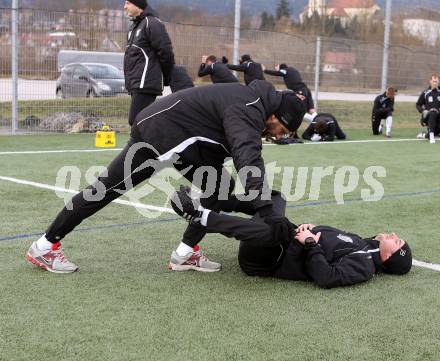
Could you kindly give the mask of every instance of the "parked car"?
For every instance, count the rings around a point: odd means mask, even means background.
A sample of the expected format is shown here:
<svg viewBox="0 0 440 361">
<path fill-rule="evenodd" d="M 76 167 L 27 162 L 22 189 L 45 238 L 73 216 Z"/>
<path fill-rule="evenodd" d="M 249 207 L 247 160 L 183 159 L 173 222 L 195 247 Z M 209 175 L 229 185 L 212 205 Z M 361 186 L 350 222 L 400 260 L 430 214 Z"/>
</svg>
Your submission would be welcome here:
<svg viewBox="0 0 440 361">
<path fill-rule="evenodd" d="M 66 65 L 61 71 L 61 74 L 56 83 L 56 92 L 57 98 L 82 97 L 100 97 L 109 96 L 126 95 L 127 93 L 125 86 L 124 76 L 122 71 L 112 65 L 97 63 L 74 63 Z"/>
</svg>

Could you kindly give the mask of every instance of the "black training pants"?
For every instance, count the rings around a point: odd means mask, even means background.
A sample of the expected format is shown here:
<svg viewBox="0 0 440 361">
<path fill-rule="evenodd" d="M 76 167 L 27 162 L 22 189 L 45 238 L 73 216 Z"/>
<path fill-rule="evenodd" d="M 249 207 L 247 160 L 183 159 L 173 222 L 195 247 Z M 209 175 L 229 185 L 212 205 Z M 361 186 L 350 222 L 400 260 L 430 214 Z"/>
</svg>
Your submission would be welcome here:
<svg viewBox="0 0 440 361">
<path fill-rule="evenodd" d="M 150 105 L 155 101 L 157 96 L 152 94 L 142 93 L 133 93 L 131 96 L 131 104 L 129 112 L 129 124 L 131 127 L 134 123 L 137 115 L 145 108 Z"/>
<path fill-rule="evenodd" d="M 176 165 L 165 162 L 160 162 L 156 160 L 157 155 L 152 150 L 143 148 L 135 153 L 130 167 L 124 171 L 124 164 L 132 146 L 138 143 L 132 138 L 121 152 L 110 164 L 107 168 L 107 172 L 98 177 L 97 181 L 72 198 L 70 203 L 66 205 L 46 231 L 46 237 L 50 242 L 55 243 L 62 239 L 84 220 L 97 212 L 129 190 L 151 177 L 155 172 L 167 167 L 175 166 L 178 171 L 183 171 L 192 164 L 183 162 Z M 253 212 L 252 202 L 238 202 L 236 198 L 230 195 L 236 185 L 227 171 L 219 166 L 217 170 L 216 190 L 210 197 L 201 199 L 202 206 L 219 212 L 223 210 L 229 212 L 234 210 L 248 214 Z M 192 247 L 199 243 L 206 234 L 206 229 L 199 225 L 189 224 L 184 234 L 182 241 Z M 218 199 L 220 181 L 222 176 L 229 179 L 228 197 L 223 201 Z M 192 167 L 189 171 L 182 174 L 192 183 L 195 167 Z M 208 187 L 207 178 L 202 181 L 201 187 L 204 192 Z"/>
<path fill-rule="evenodd" d="M 243 272 L 250 276 L 274 277 L 284 279 L 306 281 L 310 279 L 306 273 L 305 268 L 305 254 L 303 246 L 296 241 L 286 243 L 281 245 L 273 246 L 272 233 L 270 225 L 266 224 L 263 218 L 256 214 L 250 219 L 211 212 L 209 216 L 206 229 L 208 233 L 220 233 L 227 237 L 234 238 L 240 241 L 239 253 L 238 256 L 239 264 Z M 282 197 L 281 193 L 274 191 L 272 195 L 273 207 L 274 213 L 281 216 L 285 215 L 286 202 Z M 234 204 L 230 204 L 229 209 L 233 209 L 235 204 L 240 204 L 236 200 Z"/>
</svg>

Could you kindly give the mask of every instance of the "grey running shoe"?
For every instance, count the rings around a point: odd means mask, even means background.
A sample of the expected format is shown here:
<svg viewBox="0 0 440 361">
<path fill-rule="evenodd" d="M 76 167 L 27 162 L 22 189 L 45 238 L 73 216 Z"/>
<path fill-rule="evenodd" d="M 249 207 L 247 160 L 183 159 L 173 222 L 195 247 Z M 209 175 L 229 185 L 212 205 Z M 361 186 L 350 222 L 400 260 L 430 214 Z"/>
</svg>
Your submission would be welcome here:
<svg viewBox="0 0 440 361">
<path fill-rule="evenodd" d="M 175 271 L 184 271 L 193 270 L 201 272 L 216 272 L 221 270 L 221 264 L 209 260 L 203 253 L 199 251 L 190 253 L 184 257 L 180 257 L 175 251 L 173 251 L 171 257 L 168 268 Z"/>
<path fill-rule="evenodd" d="M 41 251 L 37 248 L 36 242 L 33 242 L 28 251 L 26 255 L 26 259 L 30 262 L 34 264 L 47 271 L 55 273 L 72 273 L 78 271 L 79 268 L 73 263 L 66 259 L 60 242 L 53 245 L 51 250 Z"/>
</svg>

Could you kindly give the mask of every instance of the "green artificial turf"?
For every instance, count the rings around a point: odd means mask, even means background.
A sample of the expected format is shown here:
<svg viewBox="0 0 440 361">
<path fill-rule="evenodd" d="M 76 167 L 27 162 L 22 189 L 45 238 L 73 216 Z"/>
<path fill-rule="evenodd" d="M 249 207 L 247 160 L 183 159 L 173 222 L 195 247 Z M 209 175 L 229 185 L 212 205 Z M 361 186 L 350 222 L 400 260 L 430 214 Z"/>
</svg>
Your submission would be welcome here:
<svg viewBox="0 0 440 361">
<path fill-rule="evenodd" d="M 132 207 L 112 204 L 83 222 L 64 242 L 67 257 L 80 266 L 80 272 L 69 275 L 55 275 L 40 270 L 25 261 L 24 254 L 36 235 L 43 232 L 64 204 L 52 191 L 0 180 L 0 360 L 155 360 L 259 360 L 263 361 L 278 360 L 438 360 L 440 329 L 438 310 L 440 272 L 415 267 L 406 277 L 379 275 L 367 283 L 340 289 L 322 290 L 312 284 L 248 277 L 241 273 L 236 260 L 238 242 L 216 235 L 208 235 L 201 245 L 211 258 L 222 263 L 223 271 L 214 274 L 176 273 L 167 270 L 167 263 L 172 250 L 177 246 L 186 224 L 174 215 L 165 213 L 156 218 L 145 218 Z M 440 180 L 439 176 L 440 144 L 431 145 L 424 141 L 383 142 L 365 143 L 315 144 L 264 147 L 264 157 L 267 164 L 273 162 L 284 170 L 288 167 L 307 167 L 311 173 L 314 167 L 334 167 L 335 172 L 345 166 L 356 167 L 361 176 L 359 186 L 344 196 L 345 204 L 337 206 L 334 194 L 335 176 L 325 177 L 321 184 L 319 200 L 310 200 L 311 175 L 307 179 L 304 197 L 288 203 L 287 214 L 293 221 L 332 225 L 368 236 L 380 231 L 394 231 L 410 242 L 416 259 L 440 264 L 440 245 L 437 228 L 440 199 Z M 82 174 L 81 185 L 85 186 L 84 172 L 92 166 L 108 164 L 118 152 L 114 151 L 99 153 L 1 154 L 8 151 L 93 149 L 93 134 L 0 137 L 0 175 L 51 185 L 55 185 L 58 171 L 63 166 L 77 166 Z M 386 178 L 378 178 L 384 189 L 384 198 L 376 202 L 362 202 L 361 190 L 369 188 L 362 175 L 369 166 L 382 166 L 386 171 Z M 368 130 L 348 129 L 349 140 L 386 140 L 370 135 Z M 165 194 L 156 192 L 141 201 L 158 206 L 168 206 Z M 394 140 L 413 138 L 419 129 L 394 129 Z M 280 188 L 283 182 L 282 173 L 274 179 L 274 188 Z M 123 146 L 128 136 L 118 134 L 118 146 Z"/>
</svg>

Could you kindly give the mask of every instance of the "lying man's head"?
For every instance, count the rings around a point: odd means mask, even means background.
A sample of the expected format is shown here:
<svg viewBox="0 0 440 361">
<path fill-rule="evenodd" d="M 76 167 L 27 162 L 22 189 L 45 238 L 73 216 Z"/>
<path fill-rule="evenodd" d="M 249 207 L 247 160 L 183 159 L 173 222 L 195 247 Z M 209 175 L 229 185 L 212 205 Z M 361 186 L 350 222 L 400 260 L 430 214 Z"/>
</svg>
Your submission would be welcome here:
<svg viewBox="0 0 440 361">
<path fill-rule="evenodd" d="M 382 266 L 382 271 L 386 273 L 403 275 L 410 271 L 412 264 L 412 253 L 408 244 L 394 233 L 388 234 L 383 233 L 376 236 L 375 239 L 379 241 L 379 247 L 380 257 L 383 263 Z"/>
<path fill-rule="evenodd" d="M 321 135 L 326 133 L 328 130 L 328 125 L 326 121 L 322 119 L 320 119 L 315 123 L 314 128 L 316 133 Z"/>
</svg>

